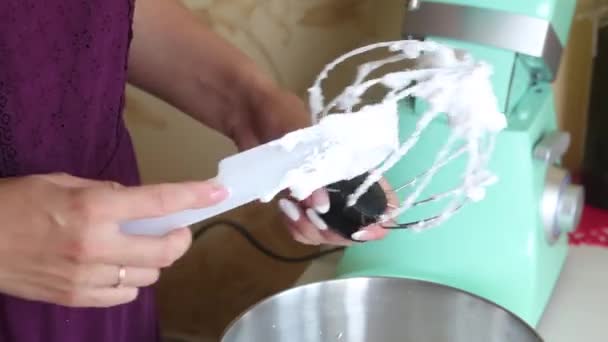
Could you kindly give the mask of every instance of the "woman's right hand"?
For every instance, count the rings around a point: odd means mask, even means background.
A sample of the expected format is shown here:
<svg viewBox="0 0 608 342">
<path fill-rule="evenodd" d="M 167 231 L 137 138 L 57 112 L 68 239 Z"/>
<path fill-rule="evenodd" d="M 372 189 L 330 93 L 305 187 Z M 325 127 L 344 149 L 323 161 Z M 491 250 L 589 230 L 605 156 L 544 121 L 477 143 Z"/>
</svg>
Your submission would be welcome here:
<svg viewBox="0 0 608 342">
<path fill-rule="evenodd" d="M 225 190 L 211 182 L 164 184 L 134 187 L 124 187 L 115 183 L 89 180 L 62 174 L 50 174 L 0 180 L 0 292 L 17 297 L 75 307 L 108 307 L 129 302 L 137 298 L 138 288 L 156 283 L 160 269 L 169 266 L 186 252 L 191 242 L 190 229 L 182 228 L 160 237 L 126 235 L 120 231 L 118 223 L 127 220 L 158 216 L 186 209 L 206 207 L 219 202 L 227 196 Z M 121 266 L 126 270 L 122 286 L 116 287 Z"/>
</svg>

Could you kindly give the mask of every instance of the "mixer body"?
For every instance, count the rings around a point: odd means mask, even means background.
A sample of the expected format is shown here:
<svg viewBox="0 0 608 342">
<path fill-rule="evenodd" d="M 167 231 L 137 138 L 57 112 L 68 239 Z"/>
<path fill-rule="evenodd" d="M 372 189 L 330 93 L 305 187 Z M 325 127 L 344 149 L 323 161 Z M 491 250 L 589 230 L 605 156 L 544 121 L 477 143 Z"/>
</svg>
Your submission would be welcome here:
<svg viewBox="0 0 608 342">
<path fill-rule="evenodd" d="M 409 278 L 434 282 L 458 288 L 486 298 L 511 311 L 533 326 L 537 324 L 556 284 L 568 251 L 567 233 L 578 225 L 583 204 L 582 188 L 571 184 L 567 172 L 560 167 L 560 159 L 567 149 L 570 137 L 557 129 L 552 82 L 558 69 L 562 46 L 566 44 L 576 0 L 535 0 L 469 1 L 417 1 L 405 19 L 404 34 L 418 38 L 431 39 L 456 48 L 467 50 L 476 58 L 491 63 L 494 69 L 493 83 L 499 102 L 508 118 L 508 128 L 498 136 L 489 169 L 498 176 L 498 182 L 489 188 L 484 201 L 469 203 L 449 220 L 438 227 L 420 232 L 404 230 L 391 232 L 385 240 L 356 245 L 347 249 L 338 269 L 338 277 L 381 276 Z M 433 122 L 413 149 L 385 177 L 396 188 L 427 169 L 450 133 L 449 123 L 444 119 Z M 431 194 L 448 190 L 458 183 L 467 161 L 464 156 L 451 163 L 436 175 L 426 191 Z M 426 105 L 418 100 L 402 101 L 400 108 L 400 133 L 404 138 L 409 135 Z M 439 202 L 417 207 L 399 216 L 399 224 L 436 215 L 446 203 Z"/>
</svg>

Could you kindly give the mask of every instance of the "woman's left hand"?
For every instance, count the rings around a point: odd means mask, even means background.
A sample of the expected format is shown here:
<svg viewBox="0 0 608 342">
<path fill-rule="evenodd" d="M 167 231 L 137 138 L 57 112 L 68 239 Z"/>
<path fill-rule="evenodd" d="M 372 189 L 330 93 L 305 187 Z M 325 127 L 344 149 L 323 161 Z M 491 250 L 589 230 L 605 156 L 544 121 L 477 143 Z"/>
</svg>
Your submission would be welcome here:
<svg viewBox="0 0 608 342">
<path fill-rule="evenodd" d="M 279 138 L 292 131 L 310 126 L 311 122 L 311 117 L 303 101 L 296 95 L 280 88 L 269 82 L 255 84 L 248 102 L 249 109 L 247 114 L 242 113 L 241 120 L 231 127 L 231 136 L 241 150 L 249 149 L 263 143 Z M 325 189 L 319 189 L 304 201 L 298 202 L 288 198 L 280 198 L 279 206 L 283 213 L 289 230 L 294 239 L 304 244 L 317 245 L 323 244 L 338 245 L 351 245 L 353 241 L 345 239 L 332 231 L 323 221 L 319 215 L 325 213 L 329 210 L 329 198 Z M 359 241 L 367 241 L 381 239 L 387 234 L 387 230 L 378 225 L 372 225 L 355 234 L 352 238 Z M 384 185 L 387 193 L 391 194 L 386 183 Z M 396 198 L 389 196 L 392 203 Z"/>
</svg>

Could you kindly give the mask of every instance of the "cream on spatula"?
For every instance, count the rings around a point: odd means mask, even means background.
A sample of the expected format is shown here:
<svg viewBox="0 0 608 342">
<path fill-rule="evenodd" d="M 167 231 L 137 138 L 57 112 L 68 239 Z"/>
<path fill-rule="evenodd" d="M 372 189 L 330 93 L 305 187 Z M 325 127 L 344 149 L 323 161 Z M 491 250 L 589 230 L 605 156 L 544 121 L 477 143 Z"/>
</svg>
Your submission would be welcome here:
<svg viewBox="0 0 608 342">
<path fill-rule="evenodd" d="M 209 207 L 178 212 L 167 216 L 128 221 L 121 224 L 121 228 L 125 233 L 144 235 L 162 235 L 173 229 L 190 225 L 205 220 L 256 200 L 267 202 L 271 200 L 281 191 L 289 189 L 294 198 L 301 200 L 306 198 L 314 191 L 336 182 L 352 179 L 377 167 L 399 148 L 397 101 L 386 101 L 379 104 L 365 106 L 357 112 L 331 115 L 326 116 L 316 125 L 292 132 L 279 139 L 226 158 L 219 163 L 216 180 L 229 190 L 229 197 L 219 204 Z"/>
</svg>

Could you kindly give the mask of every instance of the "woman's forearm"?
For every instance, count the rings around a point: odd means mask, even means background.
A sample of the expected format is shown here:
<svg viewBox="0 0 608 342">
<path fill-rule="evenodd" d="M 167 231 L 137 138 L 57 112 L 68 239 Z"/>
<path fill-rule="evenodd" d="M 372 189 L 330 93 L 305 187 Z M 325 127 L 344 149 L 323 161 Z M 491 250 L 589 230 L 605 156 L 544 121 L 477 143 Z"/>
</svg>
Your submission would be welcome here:
<svg viewBox="0 0 608 342">
<path fill-rule="evenodd" d="M 254 62 L 236 48 L 232 46 L 204 25 L 178 0 L 137 0 L 136 4 L 134 24 L 134 32 L 129 61 L 129 82 L 138 87 L 166 101 L 205 124 L 229 136 L 231 128 L 239 119 L 238 114 L 251 104 L 247 102 L 256 97 L 250 93 L 266 87 L 274 87 L 273 82 L 257 68 Z"/>
</svg>

